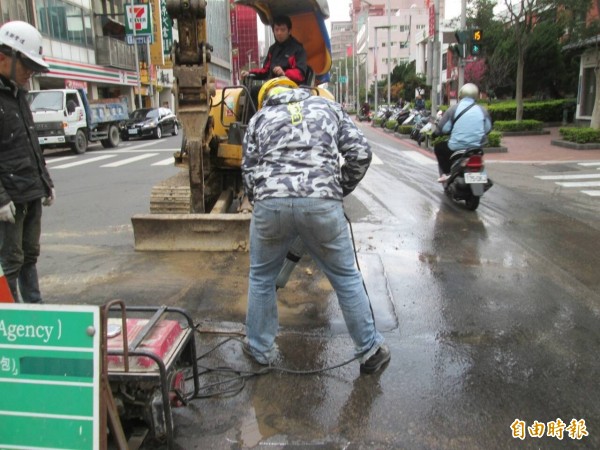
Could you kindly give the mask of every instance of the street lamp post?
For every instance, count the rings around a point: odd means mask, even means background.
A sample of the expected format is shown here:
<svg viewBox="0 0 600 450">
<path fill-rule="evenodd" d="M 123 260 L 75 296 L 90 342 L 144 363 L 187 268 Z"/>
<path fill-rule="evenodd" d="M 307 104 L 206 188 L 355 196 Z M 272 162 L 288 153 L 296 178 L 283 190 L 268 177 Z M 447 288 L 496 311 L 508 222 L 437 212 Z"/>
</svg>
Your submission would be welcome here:
<svg viewBox="0 0 600 450">
<path fill-rule="evenodd" d="M 391 83 L 390 74 L 390 61 L 391 57 L 390 50 L 390 32 L 391 26 L 380 26 L 375 28 L 375 58 L 377 58 L 378 49 L 377 46 L 377 33 L 378 29 L 387 29 L 388 31 L 387 51 L 388 55 L 387 62 L 387 104 L 390 105 L 390 87 Z M 376 84 L 375 105 L 375 110 L 377 110 L 377 78 L 376 80 Z"/>
<path fill-rule="evenodd" d="M 365 54 L 365 102 L 368 102 L 368 45 L 369 31 L 368 26 L 369 8 L 372 4 L 368 0 L 360 0 L 360 6 L 361 16 L 363 13 L 364 8 L 364 15 L 365 21 L 364 20 L 365 40 L 365 52 L 357 53 L 356 52 L 358 41 L 358 30 L 356 30 L 355 37 L 354 53 L 356 57 L 361 54 Z M 360 109 L 360 99 L 358 94 L 360 89 L 359 78 L 359 65 L 357 61 L 356 68 L 356 84 L 355 82 L 356 90 L 356 110 L 359 111 Z M 367 5 L 367 7 L 363 8 L 363 5 Z"/>
</svg>

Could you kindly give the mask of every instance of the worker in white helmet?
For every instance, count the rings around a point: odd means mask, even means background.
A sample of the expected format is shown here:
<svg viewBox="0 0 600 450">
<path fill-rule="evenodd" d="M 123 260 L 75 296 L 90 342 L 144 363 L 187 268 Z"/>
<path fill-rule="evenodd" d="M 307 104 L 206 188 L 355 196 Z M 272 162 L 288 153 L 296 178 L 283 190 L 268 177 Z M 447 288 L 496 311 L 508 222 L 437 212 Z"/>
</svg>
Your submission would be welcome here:
<svg viewBox="0 0 600 450">
<path fill-rule="evenodd" d="M 0 27 L 0 262 L 15 300 L 21 300 L 27 303 L 41 303 L 42 299 L 39 288 L 36 264 L 40 251 L 42 205 L 49 206 L 55 201 L 54 186 L 46 167 L 35 129 L 32 115 L 27 101 L 25 88 L 35 72 L 49 72 L 49 66 L 44 60 L 42 52 L 42 37 L 38 30 L 28 23 L 20 21 L 10 21 Z"/>
</svg>

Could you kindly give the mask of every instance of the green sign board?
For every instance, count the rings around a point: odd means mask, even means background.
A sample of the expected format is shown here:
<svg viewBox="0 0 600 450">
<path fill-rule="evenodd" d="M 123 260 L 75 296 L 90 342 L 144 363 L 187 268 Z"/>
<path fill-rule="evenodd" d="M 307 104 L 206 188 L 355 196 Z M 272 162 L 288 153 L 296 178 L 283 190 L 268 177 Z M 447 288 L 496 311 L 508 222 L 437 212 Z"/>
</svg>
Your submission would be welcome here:
<svg viewBox="0 0 600 450">
<path fill-rule="evenodd" d="M 0 448 L 41 449 L 99 449 L 100 353 L 100 308 L 91 306 L 8 304 L 0 304 Z"/>
<path fill-rule="evenodd" d="M 173 36 L 172 31 L 173 23 L 171 18 L 167 11 L 166 6 L 166 0 L 160 0 L 160 12 L 162 28 L 163 50 L 164 55 L 170 55 L 171 49 L 173 42 Z"/>
</svg>

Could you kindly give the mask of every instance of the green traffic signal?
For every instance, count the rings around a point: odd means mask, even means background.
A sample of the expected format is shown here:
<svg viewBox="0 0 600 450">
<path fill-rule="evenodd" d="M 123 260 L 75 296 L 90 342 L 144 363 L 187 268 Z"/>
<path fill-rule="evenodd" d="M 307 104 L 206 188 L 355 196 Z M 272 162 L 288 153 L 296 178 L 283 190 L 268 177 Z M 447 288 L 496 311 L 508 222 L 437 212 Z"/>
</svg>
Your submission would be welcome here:
<svg viewBox="0 0 600 450">
<path fill-rule="evenodd" d="M 472 30 L 471 31 L 470 39 L 471 43 L 470 48 L 470 52 L 471 56 L 479 56 L 481 53 L 481 42 L 483 35 L 482 29 L 477 28 Z"/>
</svg>

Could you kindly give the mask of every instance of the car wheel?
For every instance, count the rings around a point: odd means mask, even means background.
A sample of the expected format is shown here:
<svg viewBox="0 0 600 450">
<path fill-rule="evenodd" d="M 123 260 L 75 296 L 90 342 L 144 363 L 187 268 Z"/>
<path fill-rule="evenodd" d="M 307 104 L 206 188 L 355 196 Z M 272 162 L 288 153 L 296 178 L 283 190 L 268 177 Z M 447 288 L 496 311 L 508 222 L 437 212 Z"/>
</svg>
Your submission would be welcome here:
<svg viewBox="0 0 600 450">
<path fill-rule="evenodd" d="M 173 127 L 173 131 L 172 134 L 173 136 L 177 136 L 179 132 L 178 125 L 175 123 Z"/>
<path fill-rule="evenodd" d="M 154 132 L 154 137 L 157 139 L 161 139 L 162 137 L 162 130 L 160 126 L 157 126 L 157 127 Z"/>
</svg>

